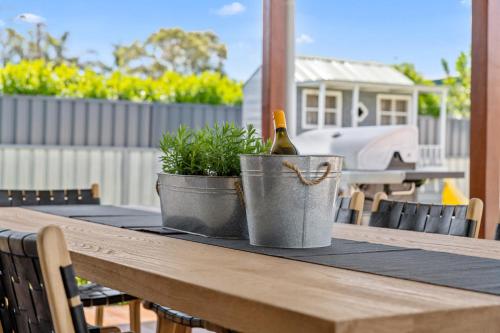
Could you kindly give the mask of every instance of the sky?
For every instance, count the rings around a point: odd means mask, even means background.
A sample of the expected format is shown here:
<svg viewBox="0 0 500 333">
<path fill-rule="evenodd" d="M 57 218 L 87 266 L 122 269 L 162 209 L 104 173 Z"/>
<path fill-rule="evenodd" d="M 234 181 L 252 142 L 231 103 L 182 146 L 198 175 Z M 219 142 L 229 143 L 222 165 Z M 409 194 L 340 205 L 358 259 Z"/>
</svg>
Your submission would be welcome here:
<svg viewBox="0 0 500 333">
<path fill-rule="evenodd" d="M 56 0 L 0 0 L 0 27 L 12 27 L 25 32 L 30 28 L 30 24 L 14 19 L 20 13 L 29 13 L 43 17 L 50 33 L 58 35 L 70 31 L 69 54 L 89 56 L 89 51 L 97 52 L 92 56 L 112 64 L 112 45 L 146 39 L 148 35 L 161 28 L 180 27 L 189 31 L 214 31 L 228 47 L 228 58 L 225 65 L 226 72 L 233 78 L 245 81 L 261 63 L 262 19 L 262 0 L 174 0 L 92 0 L 78 1 Z M 404 62 L 414 63 L 418 70 L 429 79 L 442 78 L 441 57 L 453 61 L 459 53 L 470 49 L 471 21 L 471 0 L 296 0 L 296 55 L 322 56 L 353 60 L 369 60 L 390 64 Z"/>
</svg>

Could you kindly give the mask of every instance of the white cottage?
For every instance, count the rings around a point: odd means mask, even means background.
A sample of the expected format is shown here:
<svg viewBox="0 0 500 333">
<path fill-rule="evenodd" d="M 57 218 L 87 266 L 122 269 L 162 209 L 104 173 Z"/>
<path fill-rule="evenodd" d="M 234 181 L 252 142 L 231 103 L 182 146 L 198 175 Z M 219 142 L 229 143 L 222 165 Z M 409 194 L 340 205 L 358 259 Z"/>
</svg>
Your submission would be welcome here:
<svg viewBox="0 0 500 333">
<path fill-rule="evenodd" d="M 307 130 L 330 127 L 348 127 L 382 125 L 410 124 L 417 125 L 419 93 L 434 93 L 441 96 L 440 127 L 440 136 L 439 145 L 432 147 L 424 147 L 428 152 L 421 150 L 421 154 L 438 154 L 441 160 L 444 156 L 446 116 L 446 104 L 447 88 L 443 86 L 423 86 L 414 84 L 410 79 L 389 65 L 372 62 L 352 61 L 318 57 L 298 56 L 295 62 L 295 75 L 296 95 L 293 99 L 297 106 L 287 112 L 295 119 L 288 119 L 289 125 L 293 125 L 292 133 L 299 134 Z M 251 123 L 260 129 L 261 123 L 261 68 L 258 68 L 244 85 L 243 113 L 242 117 L 244 125 Z"/>
</svg>

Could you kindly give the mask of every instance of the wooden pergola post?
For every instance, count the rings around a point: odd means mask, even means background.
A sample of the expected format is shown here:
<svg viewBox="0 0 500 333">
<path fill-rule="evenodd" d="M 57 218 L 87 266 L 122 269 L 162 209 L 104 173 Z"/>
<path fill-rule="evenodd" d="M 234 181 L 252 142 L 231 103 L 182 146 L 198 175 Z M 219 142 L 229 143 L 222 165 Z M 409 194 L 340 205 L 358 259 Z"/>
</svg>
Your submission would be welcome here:
<svg viewBox="0 0 500 333">
<path fill-rule="evenodd" d="M 289 125 L 289 132 L 294 133 L 295 116 L 293 99 L 295 86 L 293 81 L 294 69 L 294 24 L 293 20 L 294 0 L 263 0 L 263 44 L 262 79 L 262 137 L 267 138 L 272 137 L 274 130 L 272 120 L 272 111 L 279 109 L 284 109 L 287 114 L 287 121 Z"/>
<path fill-rule="evenodd" d="M 472 60 L 471 105 L 470 166 L 470 196 L 482 199 L 484 203 L 483 226 L 479 237 L 492 238 L 499 218 L 500 180 L 499 176 L 500 166 L 499 162 L 500 150 L 499 134 L 500 130 L 500 1 L 494 0 L 473 0 L 472 5 Z"/>
<path fill-rule="evenodd" d="M 495 228 L 500 216 L 500 143 L 497 138 L 500 131 L 500 1 L 494 0 L 473 0 L 472 5 L 472 61 L 471 106 L 470 175 L 470 196 L 482 199 L 484 203 L 483 226 L 480 232 L 481 237 L 492 238 Z M 290 31 L 293 27 L 289 20 L 290 7 L 293 7 L 293 0 L 263 0 L 263 52 L 262 75 L 262 137 L 269 138 L 273 135 L 272 111 L 279 108 L 286 109 L 289 92 L 290 68 L 290 54 L 293 50 L 290 44 Z"/>
</svg>

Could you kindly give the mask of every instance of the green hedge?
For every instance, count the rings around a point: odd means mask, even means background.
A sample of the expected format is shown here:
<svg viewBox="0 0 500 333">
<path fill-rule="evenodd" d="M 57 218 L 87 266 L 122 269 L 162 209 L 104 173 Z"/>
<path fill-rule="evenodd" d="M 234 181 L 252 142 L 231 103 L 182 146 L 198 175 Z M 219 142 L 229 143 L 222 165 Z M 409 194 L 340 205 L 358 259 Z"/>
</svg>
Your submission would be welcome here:
<svg viewBox="0 0 500 333">
<path fill-rule="evenodd" d="M 39 60 L 23 61 L 17 64 L 8 64 L 0 70 L 0 93 L 7 94 L 42 95 L 53 96 L 141 101 L 180 103 L 187 103 L 240 105 L 242 100 L 242 84 L 230 79 L 226 76 L 213 72 L 205 72 L 198 75 L 183 75 L 173 72 L 165 72 L 163 76 L 157 79 L 131 76 L 116 72 L 106 75 L 87 69 L 82 71 L 77 66 L 64 64 L 56 65 Z"/>
</svg>

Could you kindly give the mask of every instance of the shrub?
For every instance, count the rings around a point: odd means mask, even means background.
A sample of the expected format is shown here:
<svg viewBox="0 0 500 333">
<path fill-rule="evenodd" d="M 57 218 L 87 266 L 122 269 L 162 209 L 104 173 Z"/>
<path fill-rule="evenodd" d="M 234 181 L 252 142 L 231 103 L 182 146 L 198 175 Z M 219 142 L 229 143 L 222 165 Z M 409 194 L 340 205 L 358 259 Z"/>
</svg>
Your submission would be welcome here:
<svg viewBox="0 0 500 333">
<path fill-rule="evenodd" d="M 183 75 L 173 72 L 165 72 L 163 76 L 158 79 L 126 75 L 120 72 L 116 71 L 106 75 L 98 73 L 90 69 L 81 70 L 75 65 L 60 64 L 56 65 L 39 60 L 28 61 L 24 60 L 17 64 L 8 64 L 0 70 L 0 93 L 7 94 L 40 95 L 84 98 L 113 99 L 137 101 L 190 103 L 240 105 L 242 100 L 242 84 L 219 73 L 213 72 L 204 72 L 199 75 Z"/>
</svg>

